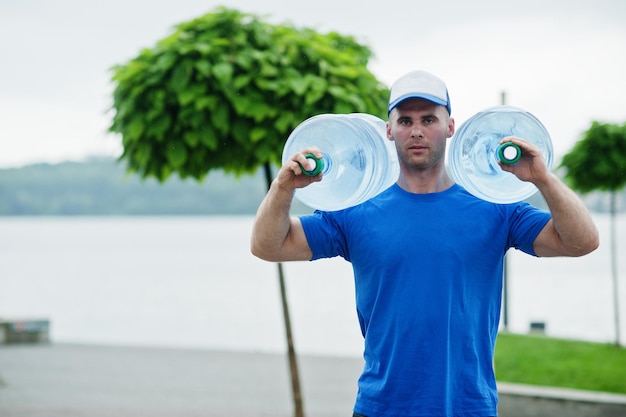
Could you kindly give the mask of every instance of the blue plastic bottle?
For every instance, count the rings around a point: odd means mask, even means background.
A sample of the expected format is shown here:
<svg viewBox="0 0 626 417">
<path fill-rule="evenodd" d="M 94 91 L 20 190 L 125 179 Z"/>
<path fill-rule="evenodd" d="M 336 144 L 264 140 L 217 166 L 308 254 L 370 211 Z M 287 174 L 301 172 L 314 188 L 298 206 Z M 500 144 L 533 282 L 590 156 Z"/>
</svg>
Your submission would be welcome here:
<svg viewBox="0 0 626 417">
<path fill-rule="evenodd" d="M 289 136 L 284 147 L 282 157 L 283 163 L 295 153 L 309 146 L 316 146 L 325 154 L 321 160 L 317 160 L 311 155 L 311 164 L 303 169 L 315 176 L 320 171 L 324 174 L 321 181 L 296 190 L 295 196 L 309 207 L 326 211 L 338 210 L 359 204 L 375 196 L 393 184 L 399 176 L 399 166 L 395 146 L 386 136 L 386 125 L 384 121 L 374 116 L 361 113 L 352 114 L 325 114 L 312 117 L 301 123 Z"/>
<path fill-rule="evenodd" d="M 549 168 L 553 165 L 553 148 L 549 134 L 541 122 L 529 112 L 513 106 L 494 106 L 481 111 L 462 124 L 453 137 L 448 152 L 448 170 L 452 178 L 469 192 L 482 199 L 497 203 L 511 203 L 523 200 L 533 195 L 537 190 L 533 184 L 519 180 L 516 176 L 501 169 L 498 163 L 500 161 L 505 164 L 516 164 L 523 155 L 519 147 L 511 143 L 499 144 L 500 140 L 507 136 L 516 136 L 526 140 L 539 148 Z"/>
</svg>

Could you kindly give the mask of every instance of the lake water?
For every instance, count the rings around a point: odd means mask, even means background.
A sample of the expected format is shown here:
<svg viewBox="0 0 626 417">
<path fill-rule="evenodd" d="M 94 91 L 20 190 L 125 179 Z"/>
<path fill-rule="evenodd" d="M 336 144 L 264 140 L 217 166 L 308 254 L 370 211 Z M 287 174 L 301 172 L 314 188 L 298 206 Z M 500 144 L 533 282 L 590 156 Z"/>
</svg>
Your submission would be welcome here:
<svg viewBox="0 0 626 417">
<path fill-rule="evenodd" d="M 51 320 L 51 338 L 53 342 L 198 348 L 272 352 L 285 352 L 285 342 L 276 265 L 254 258 L 249 252 L 249 238 L 253 217 L 0 217 L 0 318 L 44 317 Z M 614 342 L 613 294 L 610 265 L 609 215 L 595 214 L 595 219 L 601 234 L 601 247 L 590 255 L 580 258 L 536 259 L 515 251 L 509 252 L 509 331 L 527 333 L 531 321 L 546 322 L 546 333 L 551 336 L 605 342 Z M 341 259 L 284 264 L 296 349 L 301 353 L 348 356 L 361 356 L 362 342 L 355 311 L 351 266 Z M 620 247 L 626 247 L 626 216 L 617 217 L 622 344 L 626 342 L 626 260 Z"/>
</svg>

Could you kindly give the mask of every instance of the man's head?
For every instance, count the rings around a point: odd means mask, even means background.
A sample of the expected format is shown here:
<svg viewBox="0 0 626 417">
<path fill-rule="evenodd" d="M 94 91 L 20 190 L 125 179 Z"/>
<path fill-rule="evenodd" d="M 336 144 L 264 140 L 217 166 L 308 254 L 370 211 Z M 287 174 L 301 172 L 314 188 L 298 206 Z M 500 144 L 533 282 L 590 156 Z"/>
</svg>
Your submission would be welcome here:
<svg viewBox="0 0 626 417">
<path fill-rule="evenodd" d="M 436 104 L 446 107 L 448 114 L 451 114 L 451 107 L 447 88 L 444 82 L 437 77 L 425 71 L 418 70 L 406 74 L 397 80 L 392 84 L 388 109 L 388 115 L 399 104 L 407 99 L 414 98 L 418 98 L 430 101 Z"/>
</svg>

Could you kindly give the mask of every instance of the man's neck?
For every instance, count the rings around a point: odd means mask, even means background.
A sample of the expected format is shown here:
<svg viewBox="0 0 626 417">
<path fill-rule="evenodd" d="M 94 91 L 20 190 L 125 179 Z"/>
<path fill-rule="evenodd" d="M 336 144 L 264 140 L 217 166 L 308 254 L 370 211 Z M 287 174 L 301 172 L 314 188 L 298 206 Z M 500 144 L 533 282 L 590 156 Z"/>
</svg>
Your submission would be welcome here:
<svg viewBox="0 0 626 417">
<path fill-rule="evenodd" d="M 444 168 L 434 172 L 431 170 L 426 171 L 414 170 L 407 172 L 407 170 L 402 169 L 397 183 L 401 188 L 408 192 L 418 194 L 424 194 L 440 192 L 444 191 L 450 188 L 454 183 Z"/>
</svg>

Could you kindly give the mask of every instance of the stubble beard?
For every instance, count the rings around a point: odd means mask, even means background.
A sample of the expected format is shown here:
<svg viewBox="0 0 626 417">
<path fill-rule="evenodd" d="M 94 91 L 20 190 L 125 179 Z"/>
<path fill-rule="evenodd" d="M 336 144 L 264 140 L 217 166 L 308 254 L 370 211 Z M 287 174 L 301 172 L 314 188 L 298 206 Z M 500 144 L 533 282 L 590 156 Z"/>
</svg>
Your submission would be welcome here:
<svg viewBox="0 0 626 417">
<path fill-rule="evenodd" d="M 402 152 L 399 157 L 403 165 L 410 169 L 421 170 L 425 170 L 445 164 L 445 147 L 441 149 L 438 148 L 433 151 L 432 146 L 424 155 L 413 155 L 408 152 Z"/>
</svg>

